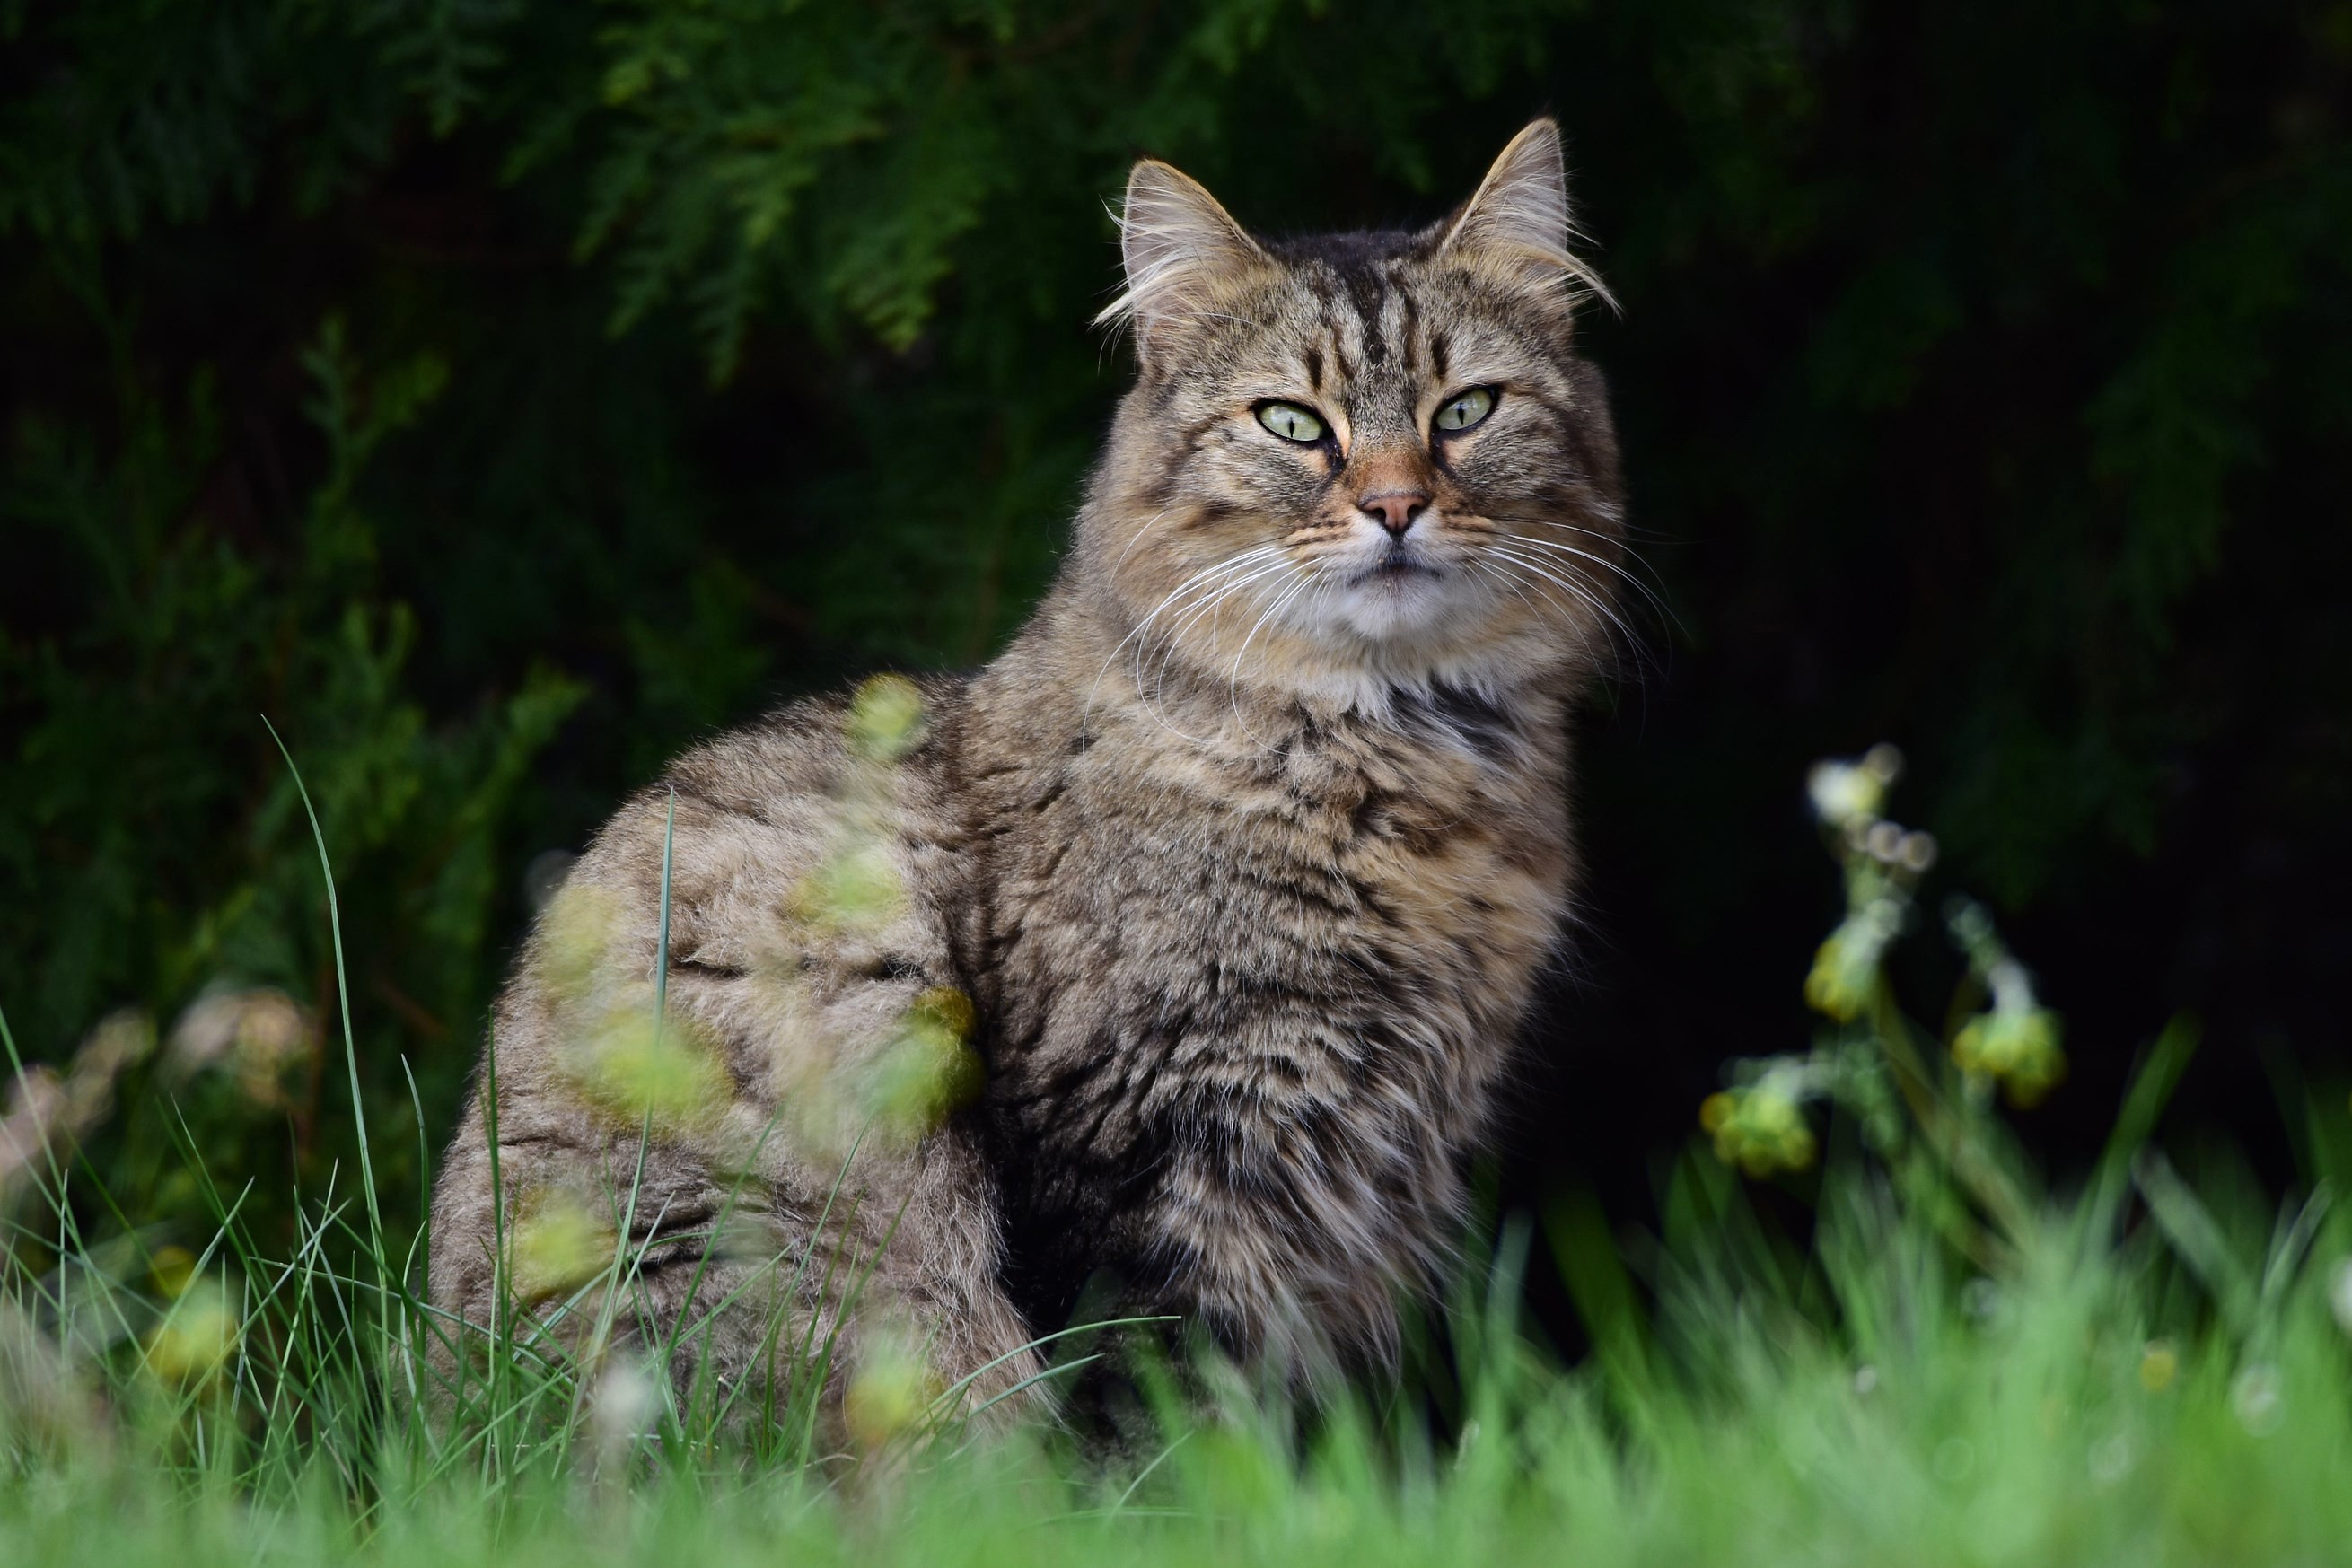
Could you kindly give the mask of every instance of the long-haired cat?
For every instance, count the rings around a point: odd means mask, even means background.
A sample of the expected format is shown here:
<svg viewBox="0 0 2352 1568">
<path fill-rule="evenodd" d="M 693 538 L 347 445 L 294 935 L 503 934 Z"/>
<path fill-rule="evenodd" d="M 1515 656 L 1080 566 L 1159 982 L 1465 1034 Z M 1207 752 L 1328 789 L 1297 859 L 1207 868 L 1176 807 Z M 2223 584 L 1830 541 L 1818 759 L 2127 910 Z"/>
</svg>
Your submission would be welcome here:
<svg viewBox="0 0 2352 1568">
<path fill-rule="evenodd" d="M 976 676 L 870 683 L 854 698 L 801 703 L 691 750 L 604 827 L 541 918 L 496 1009 L 493 1043 L 434 1197 L 432 1294 L 471 1324 L 513 1322 L 553 1346 L 663 1355 L 679 1393 L 740 1409 L 812 1396 L 832 1413 L 886 1344 L 950 1406 L 1022 1385 L 1079 1300 L 1181 1319 L 1236 1359 L 1313 1379 L 1378 1363 L 1395 1350 L 1401 1301 L 1433 1282 L 1462 1216 L 1465 1161 L 1490 1133 L 1532 986 L 1558 944 L 1576 872 L 1568 809 L 1570 709 L 1604 655 L 1622 553 L 1617 450 L 1601 378 L 1576 352 L 1575 311 L 1601 285 L 1576 256 L 1557 129 L 1539 120 L 1516 137 L 1465 205 L 1429 228 L 1278 241 L 1245 233 L 1200 184 L 1157 161 L 1134 168 L 1121 216 L 1127 289 L 1105 315 L 1131 326 L 1139 373 L 1118 409 L 1057 582 L 1007 651 Z"/>
</svg>

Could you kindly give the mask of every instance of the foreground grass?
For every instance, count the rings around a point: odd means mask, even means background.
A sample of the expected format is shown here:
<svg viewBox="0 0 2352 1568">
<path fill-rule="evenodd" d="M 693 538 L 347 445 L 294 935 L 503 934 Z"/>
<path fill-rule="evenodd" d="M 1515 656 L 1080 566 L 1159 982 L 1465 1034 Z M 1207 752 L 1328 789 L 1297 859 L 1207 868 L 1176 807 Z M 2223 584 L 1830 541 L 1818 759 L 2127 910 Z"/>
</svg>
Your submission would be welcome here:
<svg viewBox="0 0 2352 1568">
<path fill-rule="evenodd" d="M 606 1349 L 637 1260 L 616 1249 L 578 1289 L 578 1322 L 597 1331 L 564 1341 L 501 1324 L 493 1352 L 432 1393 L 451 1331 L 419 1298 L 415 1254 L 394 1248 L 361 1132 L 359 1187 L 307 1203 L 293 1245 L 272 1251 L 179 1127 L 190 1177 L 210 1195 L 218 1231 L 200 1254 L 157 1244 L 59 1133 L 92 1124 L 134 1051 L 101 1029 L 65 1075 L 17 1071 L 0 1139 L 0 1563 L 1267 1563 L 1275 1568 L 1464 1561 L 1659 1563 L 2245 1564 L 2352 1562 L 2352 1216 L 2329 1201 L 2352 1179 L 2352 1121 L 2332 1093 L 2296 1106 L 2309 1194 L 2278 1210 L 2225 1158 L 2183 1177 L 2149 1140 L 2194 1041 L 2184 1024 L 2157 1042 L 2085 1186 L 2053 1195 L 2013 1147 L 1993 1102 L 2046 1092 L 2062 1069 L 2055 1023 L 1972 904 L 1947 916 L 1989 1006 L 1939 1043 L 1901 1016 L 1879 963 L 1926 860 L 1882 828 L 1867 764 L 1815 779 L 1848 873 L 1852 910 L 1818 958 L 1807 994 L 1834 1024 L 1807 1054 L 1739 1063 L 1704 1114 L 1711 1138 L 1675 1167 L 1655 1235 L 1614 1231 L 1589 1207 L 1565 1203 L 1545 1220 L 1593 1352 L 1565 1365 L 1518 1322 L 1527 1229 L 1505 1225 L 1484 1278 L 1465 1287 L 1403 1385 L 1304 1413 L 1213 1369 L 1131 1424 L 1112 1454 L 1044 1425 L 983 1441 L 960 1424 L 951 1392 L 874 1400 L 835 1434 L 804 1404 L 749 1432 L 660 1395 L 667 1380 Z M 1780 1185 L 1765 1210 L 1733 1166 Z M 829 1343 L 797 1351 L 821 1384 Z"/>
<path fill-rule="evenodd" d="M 1616 1320 L 1591 1365 L 1562 1370 L 1512 1328 L 1505 1307 L 1457 1317 L 1453 1438 L 1434 1440 L 1420 1418 L 1356 1406 L 1307 1424 L 1239 1394 L 1166 1417 L 1160 1437 L 1118 1463 L 1096 1462 L 1045 1433 L 960 1449 L 948 1435 L 881 1456 L 770 1469 L 714 1448 L 673 1460 L 652 1437 L 578 1451 L 561 1467 L 523 1462 L 429 1473 L 431 1448 L 387 1416 L 362 1486 L 325 1453 L 304 1464 L 295 1407 L 280 1433 L 218 1421 L 201 1454 L 202 1397 L 72 1456 L 17 1447 L 0 1492 L 0 1561 L 207 1563 L 355 1561 L 464 1563 L 1243 1562 L 1281 1566 L 1528 1559 L 1594 1563 L 2251 1563 L 2352 1561 L 2352 1394 L 2347 1341 L 2352 1280 L 2311 1227 L 2283 1227 L 2267 1257 L 2251 1252 L 2234 1324 L 2153 1224 L 2117 1244 L 2085 1235 L 2086 1199 L 2042 1212 L 2001 1279 L 1954 1268 L 1946 1239 L 1865 1166 L 1833 1175 L 1811 1258 L 1780 1257 L 1733 1187 L 1692 1162 L 1683 1199 L 1717 1206 L 1706 1242 L 1654 1259 L 1657 1310 Z M 2229 1228 L 2183 1191 L 2167 1190 L 2179 1226 Z M 1604 1324 L 1608 1257 L 1586 1256 L 1585 1297 Z M 263 1470 L 247 1461 L 276 1441 L 279 1457 Z"/>
<path fill-rule="evenodd" d="M 531 1563 L 800 1561 L 888 1563 L 1231 1562 L 1300 1564 L 1555 1559 L 1582 1563 L 2238 1563 L 2344 1561 L 2352 1552 L 2352 1433 L 2345 1421 L 2342 1355 L 2312 1341 L 2283 1346 L 2275 1408 L 2250 1412 L 2225 1364 L 2200 1359 L 2159 1393 L 2144 1386 L 2135 1347 L 2080 1339 L 2062 1302 L 2026 1330 L 1972 1337 L 1882 1368 L 1866 1394 L 1849 1365 L 1813 1356 L 1759 1375 L 1727 1406 L 1659 1400 L 1640 1410 L 1638 1436 L 1619 1428 L 1591 1385 L 1563 1378 L 1529 1385 L 1512 1429 L 1479 1427 L 1465 1450 L 1402 1466 L 1356 1441 L 1330 1439 L 1299 1462 L 1260 1433 L 1196 1430 L 1139 1486 L 1082 1483 L 1040 1451 L 1017 1449 L 933 1465 L 857 1495 L 834 1494 L 795 1477 L 533 1486 L 493 1500 L 457 1484 L 379 1505 L 366 1522 L 331 1495 L 260 1505 L 227 1491 L 178 1489 L 135 1471 L 20 1480 L 0 1516 L 0 1547 L 10 1563 L 406 1562 Z"/>
</svg>

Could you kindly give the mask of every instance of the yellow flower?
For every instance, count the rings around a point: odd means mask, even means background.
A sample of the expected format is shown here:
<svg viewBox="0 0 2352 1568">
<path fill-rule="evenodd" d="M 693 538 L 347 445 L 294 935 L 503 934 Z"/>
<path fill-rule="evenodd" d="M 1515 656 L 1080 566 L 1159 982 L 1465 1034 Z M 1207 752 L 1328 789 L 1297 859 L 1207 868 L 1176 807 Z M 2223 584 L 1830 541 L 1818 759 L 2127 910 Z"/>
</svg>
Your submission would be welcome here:
<svg viewBox="0 0 2352 1568">
<path fill-rule="evenodd" d="M 1807 1004 L 1838 1022 L 1848 1022 L 1859 1016 L 1870 1001 L 1877 981 L 1880 961 L 1901 920 L 1899 906 L 1875 898 L 1844 919 L 1819 948 L 1803 987 Z"/>
<path fill-rule="evenodd" d="M 882 1131 L 902 1141 L 912 1141 L 932 1130 L 951 1113 L 977 1096 L 984 1072 L 977 1054 L 964 1041 L 974 1019 L 971 1002 L 960 992 L 947 987 L 925 991 L 909 1010 L 898 1037 L 880 1055 L 868 1091 L 868 1108 Z"/>
<path fill-rule="evenodd" d="M 1795 1099 L 1765 1084 L 1711 1094 L 1702 1104 L 1699 1116 L 1703 1129 L 1710 1134 L 1717 1156 L 1753 1178 L 1766 1177 L 1778 1170 L 1800 1170 L 1811 1166 L 1816 1153 L 1816 1142 Z"/>
<path fill-rule="evenodd" d="M 166 1297 L 177 1298 L 185 1292 L 194 1278 L 196 1260 L 187 1249 L 175 1245 L 165 1245 L 156 1250 L 150 1262 L 150 1277 L 156 1289 Z"/>
<path fill-rule="evenodd" d="M 2038 1103 L 2064 1075 L 2065 1060 L 2059 1047 L 2060 1029 L 2056 1016 L 2044 1009 L 2032 1006 L 1999 1006 L 1970 1019 L 1955 1037 L 1950 1050 L 1957 1063 L 1968 1073 L 1999 1082 L 2012 1103 L 2025 1109 Z"/>
<path fill-rule="evenodd" d="M 1852 822 L 1865 822 L 1875 819 L 1885 794 L 1884 783 L 1860 766 L 1846 763 L 1824 762 L 1814 765 L 1807 779 L 1808 793 L 1818 818 L 1830 825 L 1842 828 Z"/>
<path fill-rule="evenodd" d="M 2178 1353 L 2168 1341 L 2150 1341 L 2144 1349 L 2138 1371 L 2139 1381 L 2144 1388 L 2151 1394 L 2161 1393 L 2172 1384 L 2179 1368 Z"/>
<path fill-rule="evenodd" d="M 575 880 L 567 881 L 552 897 L 540 921 L 535 959 L 549 992 L 568 1002 L 579 1002 L 592 995 L 601 977 L 612 967 L 612 956 L 624 917 L 618 898 L 604 890 Z"/>
<path fill-rule="evenodd" d="M 617 1234 L 610 1222 L 571 1194 L 542 1188 L 519 1201 L 509 1240 L 509 1287 L 517 1298 L 529 1303 L 567 1294 L 600 1273 L 614 1259 Z"/>
<path fill-rule="evenodd" d="M 844 1394 L 844 1420 L 850 1433 L 864 1448 L 876 1448 L 919 1426 L 939 1393 L 936 1381 L 910 1343 L 896 1335 L 882 1335 L 868 1343 Z"/>
<path fill-rule="evenodd" d="M 282 991 L 270 988 L 214 992 L 191 1006 L 173 1027 L 168 1052 L 168 1066 L 181 1074 L 224 1063 L 233 1071 L 242 1092 L 257 1106 L 283 1109 L 290 1103 L 286 1081 L 315 1053 L 318 1038 L 311 1015 Z"/>
<path fill-rule="evenodd" d="M 658 1030 L 649 1014 L 628 1007 L 607 1015 L 601 1031 L 574 1049 L 567 1060 L 568 1071 L 586 1099 L 626 1124 L 650 1118 L 656 1132 L 675 1134 L 706 1128 L 720 1117 L 732 1100 L 732 1083 L 722 1062 L 689 1024 L 674 1016 Z"/>
<path fill-rule="evenodd" d="M 869 760 L 887 764 L 900 759 L 920 740 L 925 704 L 915 683 L 902 675 L 886 674 L 866 679 L 855 693 L 846 724 L 847 737 L 855 753 Z"/>
<path fill-rule="evenodd" d="M 236 1352 L 242 1328 L 224 1290 L 215 1283 L 206 1282 L 185 1289 L 162 1322 L 148 1333 L 144 1346 L 146 1364 L 155 1375 L 168 1381 L 186 1385 L 207 1382 L 218 1374 Z"/>
<path fill-rule="evenodd" d="M 878 837 L 860 837 L 844 845 L 812 871 L 794 892 L 794 910 L 803 918 L 821 927 L 870 929 L 887 924 L 904 908 L 905 893 L 889 844 Z"/>
</svg>

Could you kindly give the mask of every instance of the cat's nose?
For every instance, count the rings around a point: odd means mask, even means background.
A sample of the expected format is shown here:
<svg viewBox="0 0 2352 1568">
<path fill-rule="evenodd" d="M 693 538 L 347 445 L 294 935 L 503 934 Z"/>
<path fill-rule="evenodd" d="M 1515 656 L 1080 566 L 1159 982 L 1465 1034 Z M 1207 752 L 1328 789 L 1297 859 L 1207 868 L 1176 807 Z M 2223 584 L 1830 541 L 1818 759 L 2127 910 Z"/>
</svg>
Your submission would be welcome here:
<svg viewBox="0 0 2352 1568">
<path fill-rule="evenodd" d="M 1425 493 L 1402 488 L 1360 497 L 1357 503 L 1360 509 L 1368 514 L 1393 537 L 1402 538 L 1431 499 Z"/>
</svg>

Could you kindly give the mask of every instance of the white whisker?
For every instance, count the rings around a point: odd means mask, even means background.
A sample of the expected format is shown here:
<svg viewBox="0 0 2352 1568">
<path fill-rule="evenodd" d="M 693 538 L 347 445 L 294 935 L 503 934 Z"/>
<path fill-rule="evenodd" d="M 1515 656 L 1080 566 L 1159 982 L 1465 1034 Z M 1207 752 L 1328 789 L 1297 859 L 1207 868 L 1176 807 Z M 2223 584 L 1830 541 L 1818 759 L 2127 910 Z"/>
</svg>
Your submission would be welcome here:
<svg viewBox="0 0 2352 1568">
<path fill-rule="evenodd" d="M 1267 556 L 1280 553 L 1276 546 L 1259 546 L 1196 571 L 1167 594 L 1114 646 L 1090 686 L 1079 726 L 1082 739 L 1087 735 L 1095 695 L 1105 674 L 1129 642 L 1144 635 L 1155 619 L 1197 586 L 1213 585 L 1217 578 Z"/>
<path fill-rule="evenodd" d="M 1280 559 L 1260 566 L 1244 576 L 1223 585 L 1190 610 L 1181 621 L 1171 626 L 1160 640 L 1160 655 L 1154 681 L 1154 695 L 1143 698 L 1149 704 L 1156 700 L 1156 694 L 1164 690 L 1165 679 L 1181 637 L 1203 618 L 1220 615 L 1224 603 L 1267 578 L 1296 569 L 1287 559 Z M 1139 648 L 1136 678 L 1139 694 L 1142 695 L 1145 683 L 1141 662 L 1142 653 Z"/>
<path fill-rule="evenodd" d="M 1510 543 L 1532 545 L 1580 557 L 1616 574 L 1644 598 L 1662 619 L 1679 629 L 1682 622 L 1663 598 L 1642 577 L 1621 563 L 1564 543 L 1524 532 L 1507 536 Z M 1477 520 L 1522 528 L 1551 528 L 1580 534 L 1604 543 L 1615 543 L 1632 559 L 1655 578 L 1657 572 L 1629 544 L 1612 536 L 1561 520 L 1508 517 L 1488 517 Z"/>
<path fill-rule="evenodd" d="M 1258 739 L 1240 710 L 1238 700 L 1239 674 L 1249 647 L 1266 622 L 1292 600 L 1307 588 L 1316 584 L 1316 577 L 1301 574 L 1298 580 L 1273 600 L 1261 613 L 1234 656 L 1229 681 L 1229 705 L 1236 721 L 1254 742 Z"/>
<path fill-rule="evenodd" d="M 1510 545 L 1489 540 L 1486 547 L 1486 554 L 1508 561 L 1574 598 L 1623 636 L 1628 646 L 1639 653 L 1642 644 L 1631 627 L 1591 586 L 1576 581 L 1572 576 L 1553 570 L 1541 558 L 1517 553 Z"/>
</svg>

